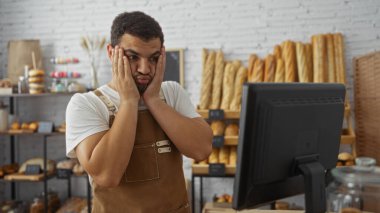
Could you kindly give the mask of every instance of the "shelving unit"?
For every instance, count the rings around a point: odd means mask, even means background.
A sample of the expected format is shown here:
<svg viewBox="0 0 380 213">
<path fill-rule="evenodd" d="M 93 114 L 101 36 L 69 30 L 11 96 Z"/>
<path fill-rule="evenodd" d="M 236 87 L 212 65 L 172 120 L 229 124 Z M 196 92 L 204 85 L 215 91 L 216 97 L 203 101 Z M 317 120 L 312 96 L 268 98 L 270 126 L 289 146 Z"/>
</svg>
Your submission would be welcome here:
<svg viewBox="0 0 380 213">
<path fill-rule="evenodd" d="M 48 173 L 46 169 L 44 169 L 42 174 L 29 176 L 26 178 L 22 178 L 22 176 L 16 175 L 8 175 L 1 179 L 2 182 L 11 182 L 11 199 L 16 199 L 16 182 L 43 182 L 44 200 L 44 204 L 45 212 L 49 211 L 48 210 L 48 181 L 53 178 L 57 177 L 55 172 L 53 173 Z M 0 132 L 0 136 L 10 136 L 10 164 L 16 163 L 15 154 L 15 144 L 19 136 L 30 136 L 43 137 L 43 160 L 44 168 L 47 168 L 47 139 L 50 137 L 59 136 L 63 136 L 66 134 L 62 132 L 41 133 L 35 132 Z M 40 94 L 18 94 L 0 95 L 0 98 L 9 98 L 9 114 L 15 114 L 15 99 L 19 98 L 28 97 L 40 97 L 61 96 L 65 96 L 72 95 L 75 93 L 44 93 Z M 87 181 L 87 185 L 88 212 L 91 213 L 91 187 L 89 183 L 88 177 L 89 176 L 85 175 Z M 68 197 L 71 197 L 71 176 L 67 178 L 68 186 Z"/>
</svg>

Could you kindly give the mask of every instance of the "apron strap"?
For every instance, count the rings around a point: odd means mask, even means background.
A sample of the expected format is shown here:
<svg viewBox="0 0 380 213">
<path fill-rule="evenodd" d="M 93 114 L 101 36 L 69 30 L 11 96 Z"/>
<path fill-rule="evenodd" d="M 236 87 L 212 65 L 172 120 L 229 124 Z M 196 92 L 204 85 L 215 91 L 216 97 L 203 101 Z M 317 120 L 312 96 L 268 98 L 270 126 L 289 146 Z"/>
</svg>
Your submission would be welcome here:
<svg viewBox="0 0 380 213">
<path fill-rule="evenodd" d="M 114 120 L 115 118 L 116 110 L 116 106 L 111 102 L 109 98 L 104 95 L 100 90 L 96 89 L 94 92 L 95 95 L 100 98 L 100 99 L 106 106 L 109 112 L 109 126 L 111 129 Z"/>
</svg>

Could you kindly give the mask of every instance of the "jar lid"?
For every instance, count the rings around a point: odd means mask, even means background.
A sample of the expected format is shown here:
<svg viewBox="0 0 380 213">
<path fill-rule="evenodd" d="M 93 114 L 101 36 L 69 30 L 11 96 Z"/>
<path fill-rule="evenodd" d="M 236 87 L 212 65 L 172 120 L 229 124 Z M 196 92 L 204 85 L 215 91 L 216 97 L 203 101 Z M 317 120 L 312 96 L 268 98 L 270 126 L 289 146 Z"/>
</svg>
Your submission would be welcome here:
<svg viewBox="0 0 380 213">
<path fill-rule="evenodd" d="M 355 159 L 356 165 L 357 166 L 348 166 L 338 167 L 332 170 L 331 172 L 335 179 L 342 182 L 359 184 L 363 185 L 368 184 L 373 184 L 380 185 L 380 167 L 375 167 L 376 161 L 372 158 L 362 157 Z"/>
</svg>

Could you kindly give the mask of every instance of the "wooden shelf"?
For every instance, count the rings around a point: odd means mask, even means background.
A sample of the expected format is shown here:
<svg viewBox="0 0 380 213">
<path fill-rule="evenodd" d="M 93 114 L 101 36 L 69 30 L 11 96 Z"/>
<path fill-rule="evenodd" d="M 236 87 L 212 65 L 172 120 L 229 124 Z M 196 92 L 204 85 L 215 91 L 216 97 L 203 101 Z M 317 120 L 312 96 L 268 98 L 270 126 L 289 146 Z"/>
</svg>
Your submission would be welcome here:
<svg viewBox="0 0 380 213">
<path fill-rule="evenodd" d="M 341 140 L 341 144 L 349 144 L 353 145 L 355 143 L 356 139 L 356 137 L 354 131 L 351 129 L 343 129 L 342 131 Z"/>
<path fill-rule="evenodd" d="M 207 164 L 193 164 L 192 167 L 192 174 L 197 175 L 209 175 L 209 165 Z M 236 166 L 232 165 L 225 165 L 225 171 L 226 175 L 234 175 L 236 171 Z"/>
<path fill-rule="evenodd" d="M 48 173 L 46 178 L 45 178 L 43 173 L 36 175 L 26 175 L 17 173 L 6 175 L 5 175 L 3 180 L 8 181 L 25 181 L 36 182 L 43 181 L 46 179 L 50 179 L 54 177 L 55 177 L 55 173 L 53 172 L 49 173 Z"/>
</svg>

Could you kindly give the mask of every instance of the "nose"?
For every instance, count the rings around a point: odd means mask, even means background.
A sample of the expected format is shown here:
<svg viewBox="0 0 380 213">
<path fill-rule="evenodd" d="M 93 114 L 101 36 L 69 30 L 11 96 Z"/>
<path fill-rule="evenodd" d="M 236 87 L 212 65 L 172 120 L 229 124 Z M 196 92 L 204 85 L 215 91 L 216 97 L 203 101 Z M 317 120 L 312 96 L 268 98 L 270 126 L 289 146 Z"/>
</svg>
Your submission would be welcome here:
<svg viewBox="0 0 380 213">
<path fill-rule="evenodd" d="M 138 63 L 138 67 L 137 71 L 142 74 L 149 74 L 150 72 L 150 68 L 148 59 L 142 58 L 140 61 L 139 65 Z"/>
</svg>

